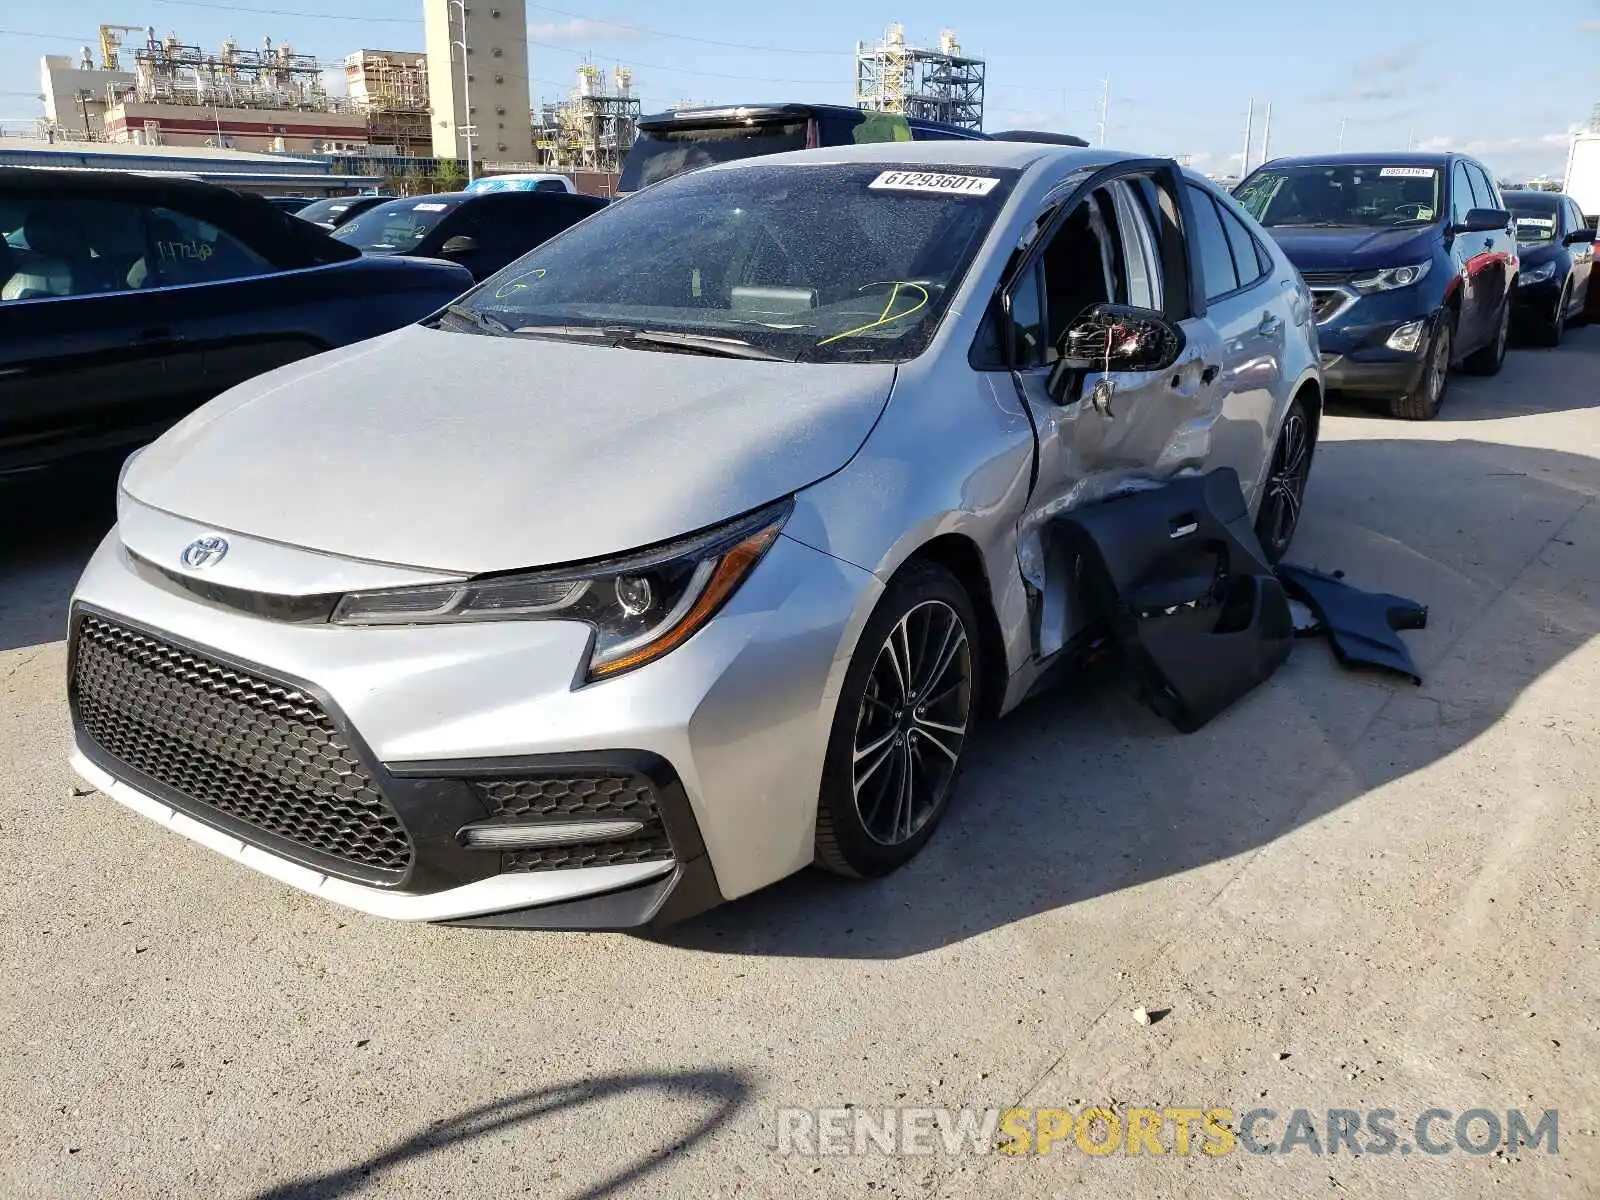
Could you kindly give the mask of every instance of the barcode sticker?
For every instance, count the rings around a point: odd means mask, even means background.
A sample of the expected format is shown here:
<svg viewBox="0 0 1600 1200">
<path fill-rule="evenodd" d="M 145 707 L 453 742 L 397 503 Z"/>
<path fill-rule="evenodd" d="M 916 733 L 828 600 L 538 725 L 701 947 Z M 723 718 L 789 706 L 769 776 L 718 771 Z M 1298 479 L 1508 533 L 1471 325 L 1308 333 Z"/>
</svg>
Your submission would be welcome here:
<svg viewBox="0 0 1600 1200">
<path fill-rule="evenodd" d="M 999 184 L 997 178 L 944 173 L 892 170 L 883 172 L 868 185 L 870 189 L 912 191 L 938 194 L 986 196 Z"/>
<path fill-rule="evenodd" d="M 440 203 L 420 203 L 413 206 L 415 211 L 426 212 L 441 212 L 447 210 L 448 205 Z"/>
<path fill-rule="evenodd" d="M 1434 168 L 1405 166 L 1391 166 L 1381 168 L 1379 173 L 1380 177 L 1422 178 L 1433 178 L 1437 173 Z"/>
<path fill-rule="evenodd" d="M 1526 217 L 1518 217 L 1516 221 L 1517 225 L 1545 229 L 1554 229 L 1557 222 L 1553 219 Z"/>
</svg>

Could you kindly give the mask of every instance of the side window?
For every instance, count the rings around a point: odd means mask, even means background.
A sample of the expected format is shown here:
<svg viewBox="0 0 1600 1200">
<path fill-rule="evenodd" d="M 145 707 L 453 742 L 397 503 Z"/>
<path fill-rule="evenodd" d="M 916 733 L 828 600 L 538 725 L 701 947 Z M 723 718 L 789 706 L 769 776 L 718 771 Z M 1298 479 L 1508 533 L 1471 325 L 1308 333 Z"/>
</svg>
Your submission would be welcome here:
<svg viewBox="0 0 1600 1200">
<path fill-rule="evenodd" d="M 1045 362 L 1047 357 L 1046 330 L 1042 299 L 1042 268 L 1037 262 L 1014 285 L 1010 298 L 1011 322 L 1014 337 L 1013 360 L 1019 368 L 1033 367 Z"/>
<path fill-rule="evenodd" d="M 1243 222 L 1231 211 L 1226 203 L 1218 202 L 1217 207 L 1232 251 L 1236 275 L 1241 288 L 1250 286 L 1259 281 L 1264 274 L 1259 258 L 1255 240 Z"/>
<path fill-rule="evenodd" d="M 1453 224 L 1465 223 L 1467 213 L 1476 203 L 1464 164 L 1457 160 L 1452 168 L 1451 179 L 1451 220 Z"/>
<path fill-rule="evenodd" d="M 1131 184 L 1118 180 L 1108 186 L 1115 203 L 1124 249 L 1129 304 L 1157 312 L 1164 312 L 1164 292 L 1159 247 L 1154 230 Z"/>
<path fill-rule="evenodd" d="M 1214 203 L 1203 189 L 1191 184 L 1188 188 L 1190 206 L 1195 220 L 1195 229 L 1191 231 L 1190 243 L 1193 260 L 1200 264 L 1206 299 L 1214 299 L 1233 291 L 1239 286 L 1231 247 Z"/>
<path fill-rule="evenodd" d="M 1488 173 L 1476 164 L 1469 166 L 1469 172 L 1474 181 L 1476 193 L 1480 201 L 1480 206 L 1499 209 L 1504 207 L 1497 187 Z"/>
<path fill-rule="evenodd" d="M 1056 226 L 1039 259 L 1044 274 L 1045 361 L 1054 361 L 1055 350 L 1074 321 L 1089 308 L 1104 303 L 1129 303 L 1124 245 L 1117 225 L 1115 205 L 1107 189 L 1101 188 L 1079 204 Z"/>
<path fill-rule="evenodd" d="M 158 286 L 218 282 L 269 273 L 276 270 L 270 262 L 232 235 L 203 220 L 164 207 L 152 207 L 146 211 L 150 252 L 145 266 Z"/>
<path fill-rule="evenodd" d="M 1574 232 L 1586 228 L 1586 223 L 1581 212 L 1575 203 L 1569 199 L 1564 203 L 1568 216 L 1568 232 Z"/>
<path fill-rule="evenodd" d="M 557 180 L 540 180 L 536 184 L 533 190 L 537 192 L 552 192 L 565 193 L 567 189 L 561 181 Z"/>
<path fill-rule="evenodd" d="M 116 201 L 55 196 L 34 198 L 24 195 L 7 199 L 0 214 L 0 300 L 23 300 L 113 293 L 150 285 L 146 280 L 147 243 L 144 213 L 137 205 Z"/>
</svg>

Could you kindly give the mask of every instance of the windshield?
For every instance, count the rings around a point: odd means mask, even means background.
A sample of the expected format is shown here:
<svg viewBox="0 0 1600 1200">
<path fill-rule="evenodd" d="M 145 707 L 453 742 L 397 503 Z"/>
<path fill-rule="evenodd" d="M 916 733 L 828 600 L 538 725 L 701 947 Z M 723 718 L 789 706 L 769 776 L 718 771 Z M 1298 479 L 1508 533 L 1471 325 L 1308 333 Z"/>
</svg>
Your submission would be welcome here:
<svg viewBox="0 0 1600 1200">
<path fill-rule="evenodd" d="M 1555 207 L 1507 197 L 1507 206 L 1514 216 L 1517 240 L 1524 243 L 1536 243 L 1554 241 L 1557 225 Z"/>
<path fill-rule="evenodd" d="M 315 222 L 332 221 L 346 211 L 350 206 L 358 201 L 360 197 L 344 196 L 319 200 L 297 211 L 295 215 L 304 220 Z"/>
<path fill-rule="evenodd" d="M 809 120 L 803 119 L 736 126 L 641 130 L 628 152 L 618 184 L 618 191 L 632 192 L 686 171 L 710 164 L 807 148 Z"/>
<path fill-rule="evenodd" d="M 684 175 L 616 204 L 524 256 L 462 299 L 456 313 L 476 316 L 472 328 L 590 340 L 648 330 L 726 339 L 729 353 L 744 349 L 805 361 L 899 361 L 924 349 L 1014 183 L 1018 172 L 960 167 L 900 169 L 883 164 L 748 166 Z"/>
<path fill-rule="evenodd" d="M 1428 166 L 1338 164 L 1271 167 L 1255 172 L 1236 189 L 1235 197 L 1265 226 L 1320 226 L 1397 227 L 1431 223 L 1440 215 L 1440 171 Z"/>
<path fill-rule="evenodd" d="M 332 232 L 331 236 L 365 251 L 383 253 L 402 253 L 416 248 L 461 200 L 420 197 L 393 201 L 375 206 Z"/>
</svg>

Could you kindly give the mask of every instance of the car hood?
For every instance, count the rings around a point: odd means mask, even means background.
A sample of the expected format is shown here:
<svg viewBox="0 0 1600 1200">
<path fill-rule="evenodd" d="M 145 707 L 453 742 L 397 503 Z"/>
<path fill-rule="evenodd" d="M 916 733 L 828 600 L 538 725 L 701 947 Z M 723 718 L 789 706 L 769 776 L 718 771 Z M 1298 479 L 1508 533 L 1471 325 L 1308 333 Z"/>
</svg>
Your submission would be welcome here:
<svg viewBox="0 0 1600 1200">
<path fill-rule="evenodd" d="M 1271 227 L 1267 230 L 1300 272 L 1355 271 L 1386 268 L 1424 260 L 1430 257 L 1439 235 L 1439 227 L 1430 225 L 1418 228 L 1396 229 Z"/>
<path fill-rule="evenodd" d="M 721 522 L 813 483 L 845 465 L 864 442 L 887 401 L 896 374 L 893 364 L 802 364 L 761 362 L 456 333 L 415 326 L 276 370 L 231 390 L 189 416 L 132 461 L 123 489 L 141 503 L 228 531 L 364 560 L 471 574 L 571 562 L 640 548 Z"/>
<path fill-rule="evenodd" d="M 1547 262 L 1560 259 L 1564 247 L 1558 241 L 1532 243 L 1520 242 L 1516 248 L 1521 270 L 1539 266 Z"/>
</svg>

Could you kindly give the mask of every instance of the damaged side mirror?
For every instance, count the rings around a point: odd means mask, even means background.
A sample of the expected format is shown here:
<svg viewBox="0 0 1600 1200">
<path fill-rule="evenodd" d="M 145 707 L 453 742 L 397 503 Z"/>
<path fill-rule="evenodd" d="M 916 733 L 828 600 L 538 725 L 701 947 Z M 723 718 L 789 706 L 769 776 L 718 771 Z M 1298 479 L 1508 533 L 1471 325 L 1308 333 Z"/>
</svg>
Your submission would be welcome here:
<svg viewBox="0 0 1600 1200">
<path fill-rule="evenodd" d="M 1046 386 L 1051 397 L 1060 405 L 1078 400 L 1084 379 L 1090 372 L 1162 372 L 1175 364 L 1184 349 L 1185 339 L 1181 328 L 1153 311 L 1121 305 L 1099 304 L 1085 310 L 1069 325 L 1056 347 L 1058 357 Z"/>
</svg>

